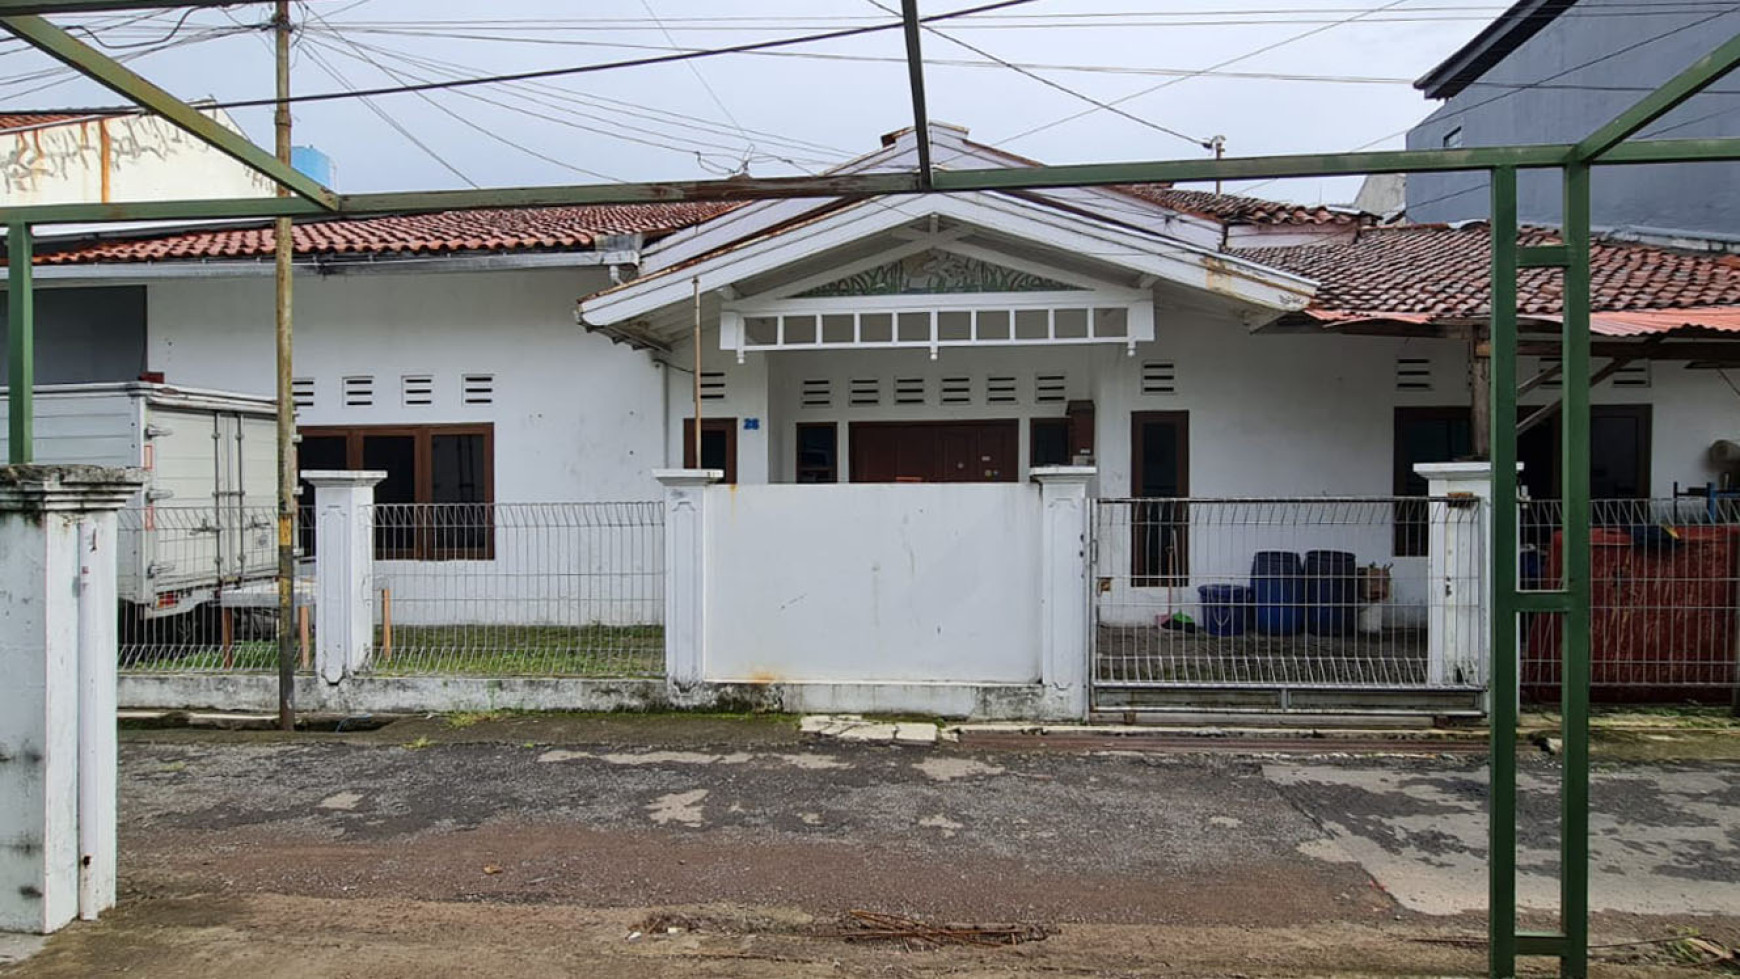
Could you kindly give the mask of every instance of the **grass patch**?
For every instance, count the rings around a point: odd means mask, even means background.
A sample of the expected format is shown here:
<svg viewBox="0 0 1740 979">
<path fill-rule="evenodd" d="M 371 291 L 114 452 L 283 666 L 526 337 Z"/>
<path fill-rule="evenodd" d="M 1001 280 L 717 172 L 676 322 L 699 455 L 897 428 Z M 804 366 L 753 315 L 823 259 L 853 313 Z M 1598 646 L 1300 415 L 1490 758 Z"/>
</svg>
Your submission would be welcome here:
<svg viewBox="0 0 1740 979">
<path fill-rule="evenodd" d="M 664 665 L 664 634 L 661 626 L 592 626 L 509 626 L 503 625 L 395 626 L 390 657 L 379 636 L 371 670 L 378 675 L 556 676 L 607 678 L 663 675 Z"/>
<path fill-rule="evenodd" d="M 510 711 L 499 710 L 461 711 L 446 715 L 444 719 L 447 726 L 452 729 L 464 729 L 472 727 L 480 723 L 497 721 L 510 715 Z"/>
<path fill-rule="evenodd" d="M 376 675 L 524 676 L 552 676 L 592 678 L 661 677 L 664 671 L 664 628 L 655 625 L 611 626 L 593 624 L 580 626 L 457 625 L 451 626 L 395 626 L 390 657 L 377 628 L 370 671 Z M 220 644 L 123 647 L 121 670 L 146 673 L 275 672 L 279 655 L 275 639 L 250 639 L 233 643 L 227 661 Z"/>
</svg>

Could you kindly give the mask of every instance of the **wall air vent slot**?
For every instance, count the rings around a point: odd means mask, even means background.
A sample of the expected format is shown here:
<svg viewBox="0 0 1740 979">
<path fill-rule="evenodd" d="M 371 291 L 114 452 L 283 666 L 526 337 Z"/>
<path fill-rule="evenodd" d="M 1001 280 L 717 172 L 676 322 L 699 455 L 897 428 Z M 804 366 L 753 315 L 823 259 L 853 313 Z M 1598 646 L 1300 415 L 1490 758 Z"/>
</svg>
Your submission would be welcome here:
<svg viewBox="0 0 1740 979">
<path fill-rule="evenodd" d="M 494 404 L 494 374 L 467 374 L 462 376 L 462 399 L 465 404 L 480 405 Z"/>
<path fill-rule="evenodd" d="M 823 408 L 832 406 L 832 384 L 830 378 L 805 379 L 801 385 L 801 403 L 803 407 L 812 408 L 819 407 Z"/>
<path fill-rule="evenodd" d="M 876 378 L 855 378 L 850 381 L 849 392 L 849 404 L 855 406 L 872 406 L 880 404 L 881 398 L 881 391 L 880 380 Z"/>
<path fill-rule="evenodd" d="M 1062 403 L 1067 401 L 1067 375 L 1059 373 L 1043 373 L 1036 376 L 1035 383 L 1035 402 L 1040 403 Z"/>
<path fill-rule="evenodd" d="M 372 406 L 374 402 L 374 376 L 347 376 L 342 379 L 343 404 L 348 407 Z"/>
<path fill-rule="evenodd" d="M 1432 391 L 1434 386 L 1432 364 L 1429 358 L 1420 358 L 1398 357 L 1395 362 L 1395 379 L 1396 389 L 1400 391 Z"/>
<path fill-rule="evenodd" d="M 1142 364 L 1141 379 L 1141 393 L 1145 395 L 1168 395 L 1176 393 L 1176 363 L 1171 361 L 1147 361 Z"/>
<path fill-rule="evenodd" d="M 943 377 L 940 382 L 940 402 L 944 405 L 961 405 L 970 404 L 972 399 L 972 387 L 971 378 L 967 376 Z"/>
<path fill-rule="evenodd" d="M 423 374 L 421 375 L 404 375 L 401 379 L 401 396 L 402 404 L 407 407 L 429 406 L 434 402 L 434 383 L 432 375 Z"/>
</svg>

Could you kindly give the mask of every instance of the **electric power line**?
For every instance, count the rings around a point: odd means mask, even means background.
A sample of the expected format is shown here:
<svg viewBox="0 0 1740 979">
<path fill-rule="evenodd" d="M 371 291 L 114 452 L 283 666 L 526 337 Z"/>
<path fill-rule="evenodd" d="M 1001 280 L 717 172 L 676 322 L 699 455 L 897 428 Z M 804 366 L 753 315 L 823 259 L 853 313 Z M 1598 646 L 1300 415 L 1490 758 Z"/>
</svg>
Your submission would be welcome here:
<svg viewBox="0 0 1740 979">
<path fill-rule="evenodd" d="M 373 98 L 362 98 L 360 102 L 392 129 L 438 164 L 472 188 L 480 188 L 480 184 L 428 145 L 377 104 Z M 355 87 L 340 71 L 325 60 L 314 47 L 315 41 L 305 38 L 305 50 L 311 60 L 337 82 L 347 88 Z M 315 17 L 319 15 L 310 11 Z"/>
<path fill-rule="evenodd" d="M 679 136 L 572 109 L 574 105 L 645 119 L 659 125 L 681 124 L 690 129 L 699 128 L 722 135 L 730 135 L 722 126 L 705 119 L 662 110 L 642 111 L 651 107 L 617 108 L 634 104 L 605 98 L 584 96 L 561 87 L 535 82 L 505 83 L 502 87 L 506 92 L 532 104 L 555 109 L 611 125 L 613 129 L 599 129 L 578 124 L 568 119 L 549 120 L 596 134 L 678 151 L 688 155 L 692 150 L 663 143 L 650 143 L 625 136 L 622 129 L 664 139 L 686 139 L 694 146 L 738 152 L 741 147 L 697 138 L 687 131 Z M 412 55 L 358 42 L 351 42 L 354 46 L 448 77 L 464 77 L 464 73 L 475 70 L 465 65 Z M 775 142 L 789 145 L 800 154 L 820 152 L 844 156 L 845 151 L 769 134 L 760 134 Z M 791 158 L 755 154 L 792 165 L 797 169 L 806 169 Z M 504 104 L 506 108 L 541 119 L 549 117 Z M 825 163 L 830 161 L 811 156 L 803 158 L 807 163 Z M 676 118 L 676 124 L 658 117 L 654 112 Z M 454 93 L 482 99 L 474 94 L 461 90 Z M 481 99 L 490 104 L 503 105 L 492 100 Z"/>
<path fill-rule="evenodd" d="M 620 178 L 594 171 L 543 153 L 510 139 L 491 129 L 480 125 L 425 95 L 423 99 L 433 107 L 471 129 L 478 132 L 495 141 L 545 162 L 551 163 L 569 171 L 609 182 L 622 182 Z M 377 62 L 359 49 L 356 54 L 351 55 L 381 71 L 389 77 L 398 78 L 397 74 Z M 324 45 L 336 53 L 343 54 L 348 53 L 330 45 Z M 470 179 L 460 175 L 470 184 Z M 373 101 L 364 99 L 366 104 Z"/>
<path fill-rule="evenodd" d="M 1212 151 L 1214 145 L 1210 140 L 1194 137 L 1123 110 L 1000 58 L 979 47 L 951 36 L 937 28 L 925 24 L 925 29 L 936 36 L 991 60 L 1022 75 L 1068 95 L 1162 133 Z M 886 13 L 896 13 L 877 0 L 866 0 L 872 5 Z"/>
<path fill-rule="evenodd" d="M 412 85 L 388 86 L 352 92 L 329 92 L 294 96 L 287 101 L 293 103 L 331 101 L 432 90 L 451 89 L 590 73 L 687 61 L 711 57 L 828 41 L 900 29 L 902 23 L 884 24 L 754 42 L 738 45 L 614 62 L 527 71 Z M 924 22 L 947 20 L 985 11 L 1033 3 L 1038 0 L 997 0 L 991 3 L 922 18 Z M 241 100 L 217 103 L 222 109 L 278 105 L 278 99 L 268 98 Z"/>
</svg>

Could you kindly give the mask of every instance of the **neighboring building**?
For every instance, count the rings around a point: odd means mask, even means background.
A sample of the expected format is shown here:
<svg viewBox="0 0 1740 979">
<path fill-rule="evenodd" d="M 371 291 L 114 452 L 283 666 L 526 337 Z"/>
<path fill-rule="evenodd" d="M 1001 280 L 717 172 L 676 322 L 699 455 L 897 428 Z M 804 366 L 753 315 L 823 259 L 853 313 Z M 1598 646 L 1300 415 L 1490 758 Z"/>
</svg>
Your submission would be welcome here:
<svg viewBox="0 0 1740 979">
<path fill-rule="evenodd" d="M 161 117 L 126 109 L 102 108 L 0 113 L 0 207 L 49 204 L 264 197 L 275 194 L 273 182 Z M 221 109 L 205 108 L 201 111 L 231 130 L 240 132 L 232 118 Z"/>
<path fill-rule="evenodd" d="M 1444 104 L 1408 133 L 1408 149 L 1434 149 L 1512 144 L 1573 143 L 1594 131 L 1709 51 L 1718 40 L 1740 34 L 1740 7 L 1683 3 L 1673 0 L 1520 0 L 1481 33 L 1415 83 L 1428 97 Z M 1592 186 L 1594 227 L 1668 241 L 1684 238 L 1740 241 L 1740 162 L 1596 168 Z M 1487 217 L 1486 176 L 1478 173 L 1422 173 L 1408 176 L 1406 191 L 1408 219 L 1418 222 L 1450 222 Z M 1638 137 L 1680 139 L 1740 136 L 1740 87 L 1731 78 L 1698 95 L 1645 129 Z M 1561 215 L 1561 189 L 1557 171 L 1523 171 L 1519 178 L 1519 213 L 1522 221 L 1557 225 Z"/>
</svg>

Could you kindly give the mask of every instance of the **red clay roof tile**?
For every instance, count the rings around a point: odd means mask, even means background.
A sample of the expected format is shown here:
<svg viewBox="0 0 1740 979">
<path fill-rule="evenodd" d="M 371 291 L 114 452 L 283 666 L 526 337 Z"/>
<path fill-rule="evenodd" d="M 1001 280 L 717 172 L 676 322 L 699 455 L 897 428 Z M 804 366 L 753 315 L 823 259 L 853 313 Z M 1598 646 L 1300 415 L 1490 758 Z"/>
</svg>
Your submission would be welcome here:
<svg viewBox="0 0 1740 979">
<path fill-rule="evenodd" d="M 1428 314 L 1438 318 L 1475 318 L 1489 314 L 1490 244 L 1487 226 L 1479 224 L 1451 228 L 1435 224 L 1365 229 L 1356 240 L 1324 244 L 1237 250 L 1240 257 L 1313 278 L 1322 284 L 1311 306 L 1314 310 L 1371 317 L 1387 314 Z M 1674 251 L 1640 244 L 1597 241 L 1591 252 L 1592 309 L 1603 311 L 1678 308 L 1740 304 L 1740 258 Z M 1562 277 L 1557 269 L 1525 269 L 1518 275 L 1518 306 L 1523 314 L 1554 315 L 1561 311 Z M 1559 243 L 1557 230 L 1533 227 L 1522 229 L 1518 241 L 1526 246 Z"/>
<path fill-rule="evenodd" d="M 1243 196 L 1177 188 L 1162 184 L 1123 184 L 1119 189 L 1172 209 L 1234 224 L 1323 225 L 1376 224 L 1375 216 L 1351 209 L 1273 201 Z"/>
<path fill-rule="evenodd" d="M 295 252 L 300 256 L 436 254 L 588 248 L 603 236 L 637 233 L 653 235 L 692 225 L 740 205 L 713 203 L 669 203 L 450 211 L 427 214 L 305 221 L 294 225 Z M 40 255 L 37 264 L 86 264 L 212 258 L 268 258 L 276 246 L 272 228 L 239 226 L 90 241 Z"/>
</svg>

